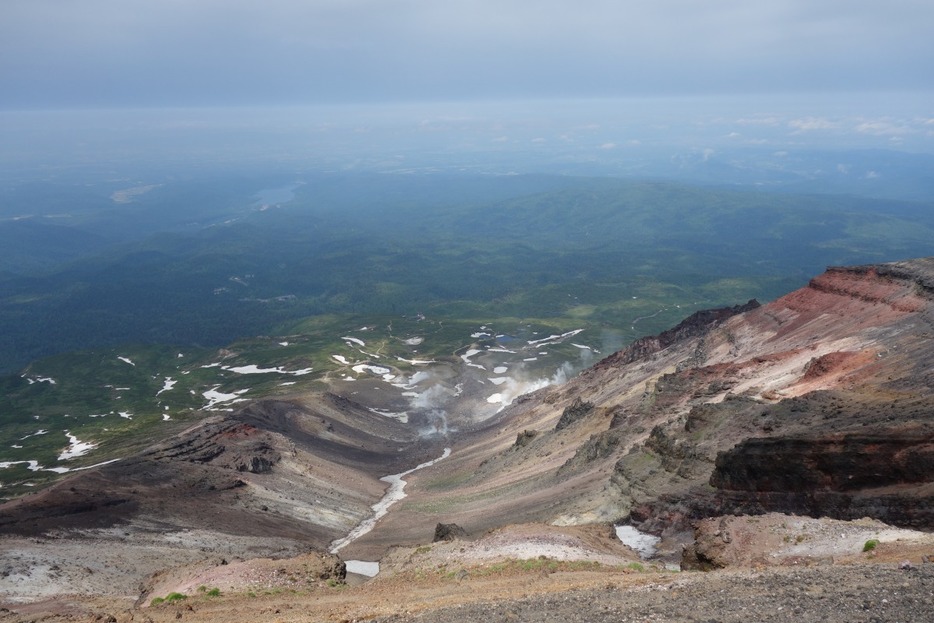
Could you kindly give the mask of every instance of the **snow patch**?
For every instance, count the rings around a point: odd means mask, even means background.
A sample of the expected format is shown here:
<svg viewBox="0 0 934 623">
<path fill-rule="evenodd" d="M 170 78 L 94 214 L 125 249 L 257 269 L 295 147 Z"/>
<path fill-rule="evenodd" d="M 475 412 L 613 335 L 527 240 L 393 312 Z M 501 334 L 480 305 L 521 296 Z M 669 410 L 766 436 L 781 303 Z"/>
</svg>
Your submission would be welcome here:
<svg viewBox="0 0 934 623">
<path fill-rule="evenodd" d="M 213 409 L 218 404 L 230 402 L 239 402 L 247 400 L 239 397 L 241 395 L 249 391 L 249 389 L 239 390 L 233 393 L 226 394 L 218 391 L 220 384 L 211 389 L 202 393 L 202 396 L 209 401 L 202 409 L 207 410 Z"/>
<path fill-rule="evenodd" d="M 54 385 L 58 383 L 52 378 L 50 377 L 27 377 L 25 374 L 21 377 L 26 379 L 30 385 L 37 383 L 45 382 Z"/>
<path fill-rule="evenodd" d="M 383 477 L 381 481 L 389 483 L 389 488 L 380 501 L 371 507 L 374 513 L 371 517 L 363 521 L 346 536 L 333 542 L 329 550 L 331 554 L 336 554 L 344 547 L 355 540 L 371 531 L 379 520 L 388 513 L 389 507 L 406 497 L 404 490 L 407 483 L 403 478 L 416 471 L 429 467 L 451 455 L 451 448 L 445 448 L 441 456 L 437 458 L 421 464 L 404 472 Z"/>
<path fill-rule="evenodd" d="M 133 361 L 126 357 L 122 356 L 119 356 L 116 358 L 130 365 L 135 367 L 136 365 Z"/>
<path fill-rule="evenodd" d="M 368 577 L 374 577 L 379 573 L 380 567 L 379 562 L 372 562 L 356 560 L 347 560 L 345 563 L 347 573 L 352 573 Z"/>
<path fill-rule="evenodd" d="M 368 410 L 376 414 L 381 416 L 390 418 L 395 419 L 403 423 L 408 423 L 409 419 L 407 412 L 392 412 L 384 409 L 372 408 L 368 408 Z"/>
<path fill-rule="evenodd" d="M 469 349 L 462 355 L 460 357 L 465 363 L 468 366 L 486 370 L 486 368 L 479 364 L 472 363 L 470 359 L 474 356 L 483 352 L 478 349 Z"/>
<path fill-rule="evenodd" d="M 260 374 L 275 373 L 299 376 L 307 375 L 313 371 L 313 368 L 308 368 L 292 371 L 287 371 L 281 366 L 273 368 L 261 368 L 254 364 L 244 366 L 230 367 L 225 366 L 221 369 L 230 371 L 239 374 Z"/>
<path fill-rule="evenodd" d="M 70 444 L 58 457 L 58 461 L 70 460 L 84 455 L 96 447 L 96 444 L 89 442 L 82 442 L 68 431 L 64 431 L 64 434 L 68 437 Z"/>
<path fill-rule="evenodd" d="M 414 365 L 426 365 L 436 363 L 436 360 L 426 360 L 410 359 L 406 359 L 400 356 L 397 356 L 397 360 Z"/>
<path fill-rule="evenodd" d="M 360 339 L 353 337 L 346 336 L 341 338 L 342 339 L 346 341 L 354 343 L 360 346 L 361 347 L 365 347 L 366 345 L 364 341 Z"/>
<path fill-rule="evenodd" d="M 632 526 L 627 525 L 615 526 L 616 534 L 620 541 L 635 551 L 644 559 L 648 558 L 655 554 L 657 545 L 661 539 L 653 535 L 641 532 Z"/>
<path fill-rule="evenodd" d="M 157 396 L 164 392 L 171 390 L 178 382 L 170 377 L 165 377 L 164 385 L 162 389 L 157 392 L 156 395 Z"/>
<path fill-rule="evenodd" d="M 51 472 L 61 474 L 72 472 L 82 471 L 91 469 L 117 462 L 122 459 L 116 458 L 89 466 L 74 468 L 58 467 L 46 468 L 42 466 L 35 460 L 0 462 L 0 469 L 6 469 L 15 465 L 23 464 L 27 465 L 27 469 L 34 472 L 43 471 Z"/>
<path fill-rule="evenodd" d="M 359 364 L 352 367 L 353 371 L 359 374 L 368 373 L 366 372 L 385 377 L 391 375 L 391 370 L 385 367 L 366 364 Z"/>
<path fill-rule="evenodd" d="M 546 338 L 528 341 L 529 346 L 534 345 L 542 346 L 557 343 L 559 343 L 565 339 L 572 337 L 582 332 L 584 329 L 577 329 L 558 335 L 551 335 Z"/>
<path fill-rule="evenodd" d="M 26 464 L 28 470 L 33 471 L 39 471 L 43 469 L 36 460 L 27 460 L 25 461 L 14 461 L 0 462 L 0 469 L 7 469 L 13 466 L 21 464 Z"/>
</svg>

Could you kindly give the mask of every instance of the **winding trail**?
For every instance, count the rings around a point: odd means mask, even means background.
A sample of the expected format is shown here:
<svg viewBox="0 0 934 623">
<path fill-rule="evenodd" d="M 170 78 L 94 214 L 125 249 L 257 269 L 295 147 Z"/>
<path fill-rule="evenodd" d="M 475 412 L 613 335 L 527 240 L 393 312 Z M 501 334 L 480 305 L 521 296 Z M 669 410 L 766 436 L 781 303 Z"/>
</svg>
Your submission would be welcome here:
<svg viewBox="0 0 934 623">
<path fill-rule="evenodd" d="M 364 520 L 353 529 L 344 537 L 333 542 L 329 550 L 333 554 L 338 553 L 341 549 L 372 530 L 380 519 L 385 516 L 392 505 L 406 497 L 404 490 L 406 482 L 403 478 L 416 471 L 429 467 L 451 455 L 451 448 L 445 448 L 441 456 L 435 459 L 418 465 L 402 473 L 384 476 L 379 480 L 389 483 L 389 487 L 381 500 L 371 507 L 374 512 L 372 516 Z"/>
</svg>

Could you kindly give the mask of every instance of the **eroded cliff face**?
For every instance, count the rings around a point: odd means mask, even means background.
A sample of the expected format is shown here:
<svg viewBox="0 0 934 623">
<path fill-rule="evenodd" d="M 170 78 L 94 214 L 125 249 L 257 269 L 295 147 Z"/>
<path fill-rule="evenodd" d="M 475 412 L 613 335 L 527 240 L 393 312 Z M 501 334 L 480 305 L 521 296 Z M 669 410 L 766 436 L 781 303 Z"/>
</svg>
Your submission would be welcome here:
<svg viewBox="0 0 934 623">
<path fill-rule="evenodd" d="M 718 455 L 710 482 L 713 487 L 729 491 L 813 492 L 827 490 L 845 492 L 902 485 L 914 485 L 928 482 L 934 473 L 934 438 L 930 435 L 908 435 L 892 431 L 891 435 L 862 435 L 854 434 L 807 438 L 756 438 L 744 440 L 729 450 Z"/>
<path fill-rule="evenodd" d="M 615 482 L 634 499 L 633 518 L 656 530 L 683 528 L 693 519 L 721 514 L 777 511 L 848 519 L 869 516 L 900 525 L 934 528 L 932 509 L 934 486 L 932 370 L 934 366 L 931 302 L 934 261 L 926 259 L 889 265 L 830 269 L 804 288 L 763 307 L 729 319 L 702 336 L 670 346 L 681 355 L 675 371 L 660 375 L 653 391 L 654 405 L 662 404 L 669 416 L 615 465 Z"/>
</svg>

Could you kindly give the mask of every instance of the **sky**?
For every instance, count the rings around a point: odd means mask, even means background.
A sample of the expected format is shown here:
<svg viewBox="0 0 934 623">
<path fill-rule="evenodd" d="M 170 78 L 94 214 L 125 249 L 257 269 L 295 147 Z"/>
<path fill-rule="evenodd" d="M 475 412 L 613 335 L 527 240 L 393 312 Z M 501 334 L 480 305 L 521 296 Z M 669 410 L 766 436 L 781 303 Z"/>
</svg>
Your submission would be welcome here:
<svg viewBox="0 0 934 623">
<path fill-rule="evenodd" d="M 822 91 L 843 92 L 934 90 L 934 2 L 927 0 L 517 0 L 71 0 L 1 0 L 0 5 L 0 110 L 81 108 L 328 104 L 552 98 L 583 98 Z"/>
</svg>

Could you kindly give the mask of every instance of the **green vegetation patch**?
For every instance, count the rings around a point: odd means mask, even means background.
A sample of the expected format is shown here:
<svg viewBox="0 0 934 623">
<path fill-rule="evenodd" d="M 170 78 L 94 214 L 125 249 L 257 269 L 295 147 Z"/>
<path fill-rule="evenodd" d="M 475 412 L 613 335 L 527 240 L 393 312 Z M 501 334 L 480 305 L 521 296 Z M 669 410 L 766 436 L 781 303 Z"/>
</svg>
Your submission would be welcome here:
<svg viewBox="0 0 934 623">
<path fill-rule="evenodd" d="M 151 606 L 156 606 L 165 603 L 169 604 L 174 603 L 187 599 L 187 595 L 177 592 L 173 592 L 164 597 L 157 597 L 153 599 L 150 603 Z"/>
</svg>

